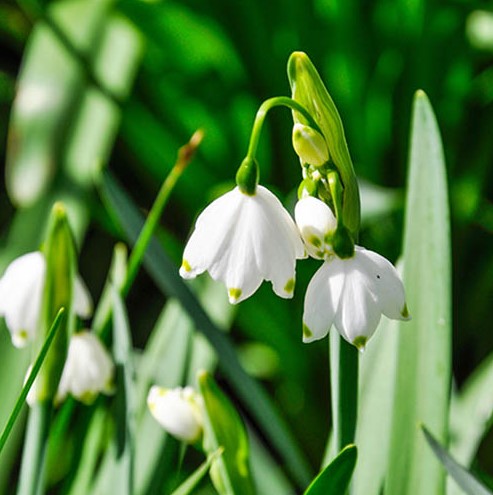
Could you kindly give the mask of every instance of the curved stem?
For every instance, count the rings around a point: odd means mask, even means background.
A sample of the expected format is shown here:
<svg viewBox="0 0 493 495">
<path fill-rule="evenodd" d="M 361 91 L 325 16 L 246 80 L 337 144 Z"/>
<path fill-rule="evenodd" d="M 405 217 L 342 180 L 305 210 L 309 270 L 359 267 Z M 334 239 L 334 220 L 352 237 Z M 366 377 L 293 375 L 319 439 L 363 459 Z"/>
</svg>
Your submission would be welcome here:
<svg viewBox="0 0 493 495">
<path fill-rule="evenodd" d="M 261 130 L 268 112 L 274 107 L 283 106 L 300 113 L 307 120 L 308 124 L 316 130 L 321 133 L 320 128 L 307 110 L 301 104 L 289 97 L 273 97 L 263 102 L 262 104 L 257 112 L 253 126 L 248 149 L 247 157 L 254 159 L 260 137 Z"/>
</svg>

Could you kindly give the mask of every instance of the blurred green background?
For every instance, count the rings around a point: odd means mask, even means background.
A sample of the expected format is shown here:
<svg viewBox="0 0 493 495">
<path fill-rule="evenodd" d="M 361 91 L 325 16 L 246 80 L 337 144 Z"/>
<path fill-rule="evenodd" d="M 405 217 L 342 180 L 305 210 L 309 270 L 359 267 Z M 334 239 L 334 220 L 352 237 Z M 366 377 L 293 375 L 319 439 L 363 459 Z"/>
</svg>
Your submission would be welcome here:
<svg viewBox="0 0 493 495">
<path fill-rule="evenodd" d="M 380 0 L 205 1 L 82 0 L 54 1 L 0 0 L 0 154 L 7 178 L 0 184 L 1 267 L 20 253 L 36 249 L 43 235 L 43 225 L 54 197 L 67 201 L 80 249 L 80 269 L 96 301 L 103 285 L 115 240 L 124 237 L 101 203 L 95 187 L 105 167 L 122 183 L 145 214 L 161 183 L 175 162 L 177 150 L 200 127 L 206 134 L 197 156 L 176 187 L 162 223 L 168 253 L 179 263 L 181 251 L 197 214 L 208 202 L 233 184 L 234 174 L 245 153 L 255 112 L 264 98 L 290 94 L 285 67 L 291 51 L 304 50 L 318 68 L 340 112 L 358 177 L 361 181 L 363 225 L 360 243 L 395 261 L 400 254 L 411 101 L 415 91 L 422 88 L 432 101 L 442 133 L 449 179 L 452 218 L 454 325 L 453 368 L 458 388 L 477 365 L 493 350 L 491 315 L 493 300 L 493 2 Z M 329 394 L 326 341 L 304 346 L 301 342 L 301 318 L 304 289 L 318 264 L 313 260 L 298 264 L 297 293 L 290 303 L 274 297 L 268 285 L 238 307 L 231 334 L 247 369 L 262 380 L 293 428 L 314 466 L 318 466 L 328 433 Z M 269 119 L 260 146 L 261 182 L 274 190 L 292 208 L 300 175 L 299 162 L 291 147 L 291 118 L 286 110 L 275 110 Z M 165 300 L 144 271 L 139 277 L 127 301 L 135 345 L 143 347 Z M 479 460 L 484 470 L 492 470 L 491 439 L 484 442 Z M 10 353 L 3 329 L 1 359 L 9 359 Z"/>
</svg>

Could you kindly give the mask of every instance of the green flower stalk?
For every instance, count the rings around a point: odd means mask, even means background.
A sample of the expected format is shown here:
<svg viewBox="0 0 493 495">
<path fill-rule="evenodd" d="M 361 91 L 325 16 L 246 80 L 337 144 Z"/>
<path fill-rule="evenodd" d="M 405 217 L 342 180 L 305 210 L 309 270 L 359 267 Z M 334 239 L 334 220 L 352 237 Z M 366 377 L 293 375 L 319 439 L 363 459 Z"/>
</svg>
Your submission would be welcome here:
<svg viewBox="0 0 493 495">
<path fill-rule="evenodd" d="M 46 270 L 40 321 L 41 330 L 36 337 L 33 351 L 37 354 L 47 336 L 52 323 L 61 308 L 65 308 L 68 317 L 64 318 L 48 352 L 38 375 L 35 386 L 35 402 L 30 411 L 22 463 L 19 490 L 19 495 L 34 495 L 43 491 L 44 473 L 44 461 L 47 441 L 49 436 L 52 409 L 67 354 L 68 342 L 73 325 L 73 307 L 72 300 L 74 291 L 76 268 L 74 243 L 69 227 L 65 207 L 60 203 L 56 203 L 52 211 L 44 251 L 46 262 Z"/>
</svg>

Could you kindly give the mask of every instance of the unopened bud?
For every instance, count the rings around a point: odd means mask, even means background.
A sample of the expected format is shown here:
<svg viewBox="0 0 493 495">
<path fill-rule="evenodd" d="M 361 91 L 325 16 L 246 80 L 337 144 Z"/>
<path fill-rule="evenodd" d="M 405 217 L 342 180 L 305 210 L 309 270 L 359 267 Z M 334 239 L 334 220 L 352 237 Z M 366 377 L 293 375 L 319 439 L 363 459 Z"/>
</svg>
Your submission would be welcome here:
<svg viewBox="0 0 493 495">
<path fill-rule="evenodd" d="M 303 162 L 315 166 L 320 166 L 326 163 L 329 158 L 329 153 L 327 145 L 323 136 L 317 131 L 311 127 L 296 122 L 293 127 L 292 140 L 293 146 L 296 152 Z"/>
</svg>

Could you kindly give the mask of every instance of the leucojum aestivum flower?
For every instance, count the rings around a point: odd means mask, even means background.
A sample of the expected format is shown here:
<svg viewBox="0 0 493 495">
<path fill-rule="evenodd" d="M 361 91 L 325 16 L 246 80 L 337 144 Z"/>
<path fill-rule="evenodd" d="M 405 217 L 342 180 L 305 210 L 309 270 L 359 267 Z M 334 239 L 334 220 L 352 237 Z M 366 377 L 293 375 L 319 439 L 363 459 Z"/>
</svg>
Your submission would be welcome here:
<svg viewBox="0 0 493 495">
<path fill-rule="evenodd" d="M 309 256 L 324 261 L 308 285 L 305 297 L 303 321 L 303 341 L 310 342 L 325 337 L 333 325 L 347 342 L 362 350 L 377 328 L 382 314 L 389 318 L 405 320 L 409 318 L 403 285 L 395 268 L 385 258 L 356 244 L 359 228 L 360 205 L 357 184 L 340 123 L 331 112 L 313 111 L 303 104 L 307 96 L 306 77 L 316 78 L 308 72 L 312 67 L 305 54 L 294 53 L 288 68 L 293 90 L 293 98 L 278 97 L 267 100 L 259 109 L 253 128 L 248 152 L 236 175 L 236 187 L 211 203 L 199 216 L 184 251 L 180 275 L 188 279 L 207 271 L 213 279 L 222 281 L 226 285 L 230 302 L 237 303 L 251 296 L 264 280 L 271 282 L 275 293 L 284 298 L 292 297 L 295 285 L 295 261 Z M 258 184 L 259 171 L 255 156 L 260 131 L 268 111 L 275 106 L 286 106 L 293 111 L 294 123 L 292 137 L 293 148 L 300 159 L 302 174 L 295 211 L 295 222 L 276 196 L 265 187 Z M 308 96 L 312 106 L 316 98 Z"/>
<path fill-rule="evenodd" d="M 304 53 L 293 53 L 288 64 L 288 71 L 293 97 L 277 97 L 266 100 L 261 106 L 256 116 L 247 153 L 236 173 L 236 187 L 219 197 L 205 208 L 199 216 L 184 250 L 180 273 L 184 279 L 192 279 L 205 272 L 225 285 L 230 303 L 237 304 L 253 295 L 264 280 L 271 282 L 274 293 L 283 298 L 293 298 L 296 281 L 296 262 L 309 256 L 321 261 L 321 265 L 313 276 L 306 289 L 302 327 L 303 341 L 307 343 L 324 338 L 333 326 L 339 334 L 334 350 L 331 337 L 331 366 L 340 366 L 336 376 L 345 379 L 347 410 L 353 411 L 347 418 L 356 418 L 356 409 L 358 350 L 362 351 L 377 328 L 382 315 L 392 319 L 409 320 L 403 284 L 395 267 L 382 256 L 357 244 L 360 224 L 360 204 L 358 186 L 338 113 L 315 69 Z M 259 166 L 256 160 L 256 152 L 261 130 L 268 112 L 277 105 L 291 109 L 294 121 L 291 144 L 300 161 L 301 173 L 297 202 L 294 208 L 294 218 L 272 192 L 259 182 Z M 207 413 L 207 402 L 190 387 L 169 389 L 153 385 L 148 395 L 148 406 L 153 416 L 168 433 L 211 454 L 206 426 L 211 420 Z M 342 415 L 333 414 L 335 446 L 337 450 L 354 441 L 355 422 L 343 427 L 337 418 Z M 211 478 L 222 494 L 220 477 L 215 479 L 211 471 Z M 333 404 L 340 403 L 340 397 L 333 396 Z M 332 393 L 339 393 L 340 388 L 334 387 Z"/>
</svg>

